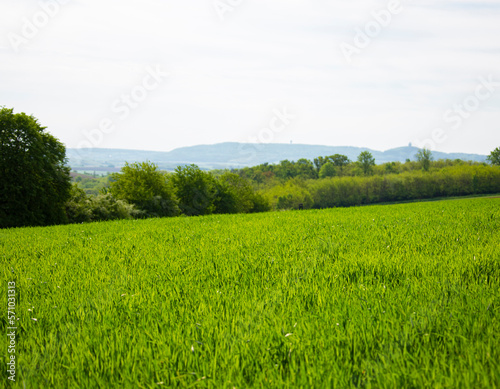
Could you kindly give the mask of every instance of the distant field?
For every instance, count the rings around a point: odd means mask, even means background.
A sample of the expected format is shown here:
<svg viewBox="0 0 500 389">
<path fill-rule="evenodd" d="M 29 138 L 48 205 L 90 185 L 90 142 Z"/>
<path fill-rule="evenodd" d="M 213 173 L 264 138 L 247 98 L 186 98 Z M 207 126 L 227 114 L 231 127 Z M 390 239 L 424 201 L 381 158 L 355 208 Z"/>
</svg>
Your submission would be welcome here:
<svg viewBox="0 0 500 389">
<path fill-rule="evenodd" d="M 5 306 L 7 299 L 7 282 L 16 282 L 18 325 L 16 386 L 29 388 L 208 387 L 218 388 L 275 387 L 492 388 L 500 386 L 500 198 L 473 199 L 324 210 L 111 222 L 69 226 L 0 230 L 0 254 Z M 2 382 L 6 382 L 7 340 L 2 336 Z M 2 332 L 7 333 L 7 314 L 2 314 Z"/>
</svg>

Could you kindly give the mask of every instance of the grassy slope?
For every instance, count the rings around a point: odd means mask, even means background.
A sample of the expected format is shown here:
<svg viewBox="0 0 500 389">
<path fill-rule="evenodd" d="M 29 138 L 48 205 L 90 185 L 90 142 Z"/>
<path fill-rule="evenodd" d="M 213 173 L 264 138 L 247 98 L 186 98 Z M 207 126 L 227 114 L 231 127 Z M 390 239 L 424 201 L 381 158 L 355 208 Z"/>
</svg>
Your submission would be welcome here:
<svg viewBox="0 0 500 389">
<path fill-rule="evenodd" d="M 179 386 L 220 387 L 281 386 L 306 387 L 500 387 L 500 291 L 500 199 L 469 199 L 463 200 L 329 210 L 115 222 L 0 231 L 0 255 L 3 285 L 14 279 L 17 283 L 19 324 L 18 342 L 18 385 L 29 387 L 144 387 Z M 2 315 L 2 332 L 6 332 L 6 315 Z"/>
</svg>

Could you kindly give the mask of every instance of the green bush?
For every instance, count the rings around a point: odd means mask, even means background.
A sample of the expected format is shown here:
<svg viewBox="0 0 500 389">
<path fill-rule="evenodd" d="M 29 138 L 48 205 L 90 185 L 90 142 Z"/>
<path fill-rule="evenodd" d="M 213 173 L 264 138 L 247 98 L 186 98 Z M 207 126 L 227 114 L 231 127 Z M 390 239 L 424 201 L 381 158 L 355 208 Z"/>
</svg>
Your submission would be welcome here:
<svg viewBox="0 0 500 389">
<path fill-rule="evenodd" d="M 299 181 L 288 181 L 287 183 L 280 185 L 274 187 L 265 193 L 265 197 L 273 209 L 277 210 L 294 209 L 299 209 L 299 204 L 303 205 L 304 209 L 312 208 L 313 204 L 313 199 L 307 189 L 303 186 L 299 185 Z"/>
<path fill-rule="evenodd" d="M 121 169 L 121 173 L 116 173 L 111 176 L 111 180 L 109 191 L 117 200 L 124 200 L 142 210 L 144 216 L 157 217 L 177 216 L 180 212 L 178 203 L 172 183 L 166 173 L 158 170 L 157 165 L 149 162 L 143 162 L 141 163 L 128 163 Z"/>
<path fill-rule="evenodd" d="M 81 188 L 78 187 L 77 184 L 73 184 L 71 190 L 71 196 L 65 205 L 67 218 L 69 223 L 79 223 L 90 222 L 92 219 L 92 203 L 90 199 Z"/>
<path fill-rule="evenodd" d="M 120 219 L 126 219 L 139 218 L 144 216 L 144 211 L 137 210 L 134 205 L 130 204 L 125 201 L 115 199 L 110 192 L 106 194 L 101 194 L 90 199 L 92 211 L 92 221 L 102 221 Z"/>
</svg>

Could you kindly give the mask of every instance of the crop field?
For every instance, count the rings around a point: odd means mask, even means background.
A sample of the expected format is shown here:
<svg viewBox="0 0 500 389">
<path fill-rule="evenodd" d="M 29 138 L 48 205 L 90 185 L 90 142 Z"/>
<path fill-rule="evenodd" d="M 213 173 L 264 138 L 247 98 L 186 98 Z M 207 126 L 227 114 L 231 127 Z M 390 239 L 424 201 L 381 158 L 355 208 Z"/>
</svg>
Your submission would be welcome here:
<svg viewBox="0 0 500 389">
<path fill-rule="evenodd" d="M 34 388 L 193 387 L 230 388 L 264 387 L 493 388 L 500 386 L 500 198 L 485 198 L 353 208 L 126 221 L 0 231 L 0 251 L 3 303 L 7 306 L 7 284 L 15 281 L 17 327 L 16 338 L 16 382 L 9 384 L 5 367 L 9 357 L 7 336 L 2 336 L 2 386 Z M 9 333 L 6 308 L 1 317 L 2 333 Z"/>
</svg>

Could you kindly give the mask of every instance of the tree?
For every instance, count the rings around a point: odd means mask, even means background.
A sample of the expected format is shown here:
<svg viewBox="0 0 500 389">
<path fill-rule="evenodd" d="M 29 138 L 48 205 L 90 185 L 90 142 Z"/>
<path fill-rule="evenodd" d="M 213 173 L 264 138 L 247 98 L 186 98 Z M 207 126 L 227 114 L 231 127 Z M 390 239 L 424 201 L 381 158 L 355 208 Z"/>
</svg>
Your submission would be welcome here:
<svg viewBox="0 0 500 389">
<path fill-rule="evenodd" d="M 57 224 L 66 222 L 65 203 L 70 197 L 71 188 L 70 169 L 65 165 L 66 159 L 66 153 L 65 146 L 57 139 L 45 131 L 46 127 L 40 125 L 37 119 L 24 113 L 13 114 L 13 109 L 0 108 L 0 228 Z"/>
<path fill-rule="evenodd" d="M 216 211 L 218 213 L 249 213 L 254 207 L 254 192 L 249 181 L 241 177 L 237 174 L 229 172 L 226 172 L 217 179 L 218 192 L 225 194 L 217 198 Z"/>
<path fill-rule="evenodd" d="M 333 163 L 332 162 L 328 162 L 322 166 L 319 172 L 319 178 L 321 178 L 332 177 L 336 175 L 336 169 Z"/>
<path fill-rule="evenodd" d="M 72 186 L 70 199 L 65 203 L 67 218 L 69 223 L 81 223 L 88 222 L 92 220 L 92 210 L 91 201 L 84 191 L 84 190 L 78 187 L 78 184 L 74 183 Z"/>
<path fill-rule="evenodd" d="M 333 166 L 339 167 L 340 171 L 341 176 L 343 172 L 343 168 L 351 163 L 350 159 L 347 156 L 339 154 L 335 154 L 333 155 L 328 157 L 328 159 L 335 165 Z"/>
<path fill-rule="evenodd" d="M 295 163 L 288 160 L 282 160 L 275 168 L 275 173 L 277 177 L 284 179 L 289 179 L 295 177 L 297 174 Z"/>
<path fill-rule="evenodd" d="M 360 164 L 365 175 L 371 174 L 370 173 L 372 169 L 372 168 L 375 164 L 375 160 L 372 154 L 368 151 L 364 151 L 359 154 L 359 155 L 357 159 Z"/>
<path fill-rule="evenodd" d="M 217 191 L 215 178 L 208 173 L 200 170 L 198 166 L 193 164 L 188 166 L 178 166 L 172 178 L 180 204 L 180 207 L 183 213 L 189 216 L 196 215 L 207 215 L 212 213 L 216 210 L 215 203 Z"/>
<path fill-rule="evenodd" d="M 317 173 L 313 164 L 310 160 L 303 158 L 298 160 L 295 164 L 295 169 L 297 176 L 305 179 L 312 178 L 317 178 Z"/>
<path fill-rule="evenodd" d="M 134 205 L 122 200 L 118 200 L 113 197 L 111 193 L 104 194 L 100 194 L 96 196 L 91 196 L 90 198 L 92 214 L 92 221 L 103 221 L 121 219 L 129 219 L 143 217 L 144 212 L 136 209 Z M 146 214 L 146 216 L 150 216 L 152 214 Z"/>
<path fill-rule="evenodd" d="M 314 164 L 316 168 L 317 171 L 319 172 L 321 168 L 324 164 L 328 162 L 328 160 L 321 156 L 318 157 L 314 159 Z"/>
<path fill-rule="evenodd" d="M 384 172 L 390 174 L 398 173 L 397 166 L 396 162 L 389 162 L 385 164 L 384 165 Z"/>
<path fill-rule="evenodd" d="M 215 180 L 215 194 L 213 202 L 214 208 L 214 213 L 221 214 L 229 214 L 242 212 L 242 204 L 238 202 L 238 195 L 234 187 L 233 187 L 227 182 L 220 179 Z"/>
<path fill-rule="evenodd" d="M 157 165 L 149 162 L 144 162 L 140 163 L 127 163 L 122 167 L 121 172 L 111 175 L 111 180 L 109 191 L 112 196 L 118 200 L 124 200 L 134 205 L 139 209 L 145 212 L 146 216 L 163 217 L 174 216 L 178 215 L 180 211 L 177 198 L 175 197 L 173 185 L 168 179 L 166 173 L 159 171 Z"/>
<path fill-rule="evenodd" d="M 429 170 L 431 161 L 433 160 L 432 153 L 429 149 L 424 148 L 424 149 L 419 150 L 416 155 L 417 161 L 421 164 L 422 168 L 425 172 Z"/>
<path fill-rule="evenodd" d="M 500 147 L 497 147 L 496 149 L 492 151 L 488 157 L 486 159 L 493 165 L 500 165 Z"/>
</svg>

